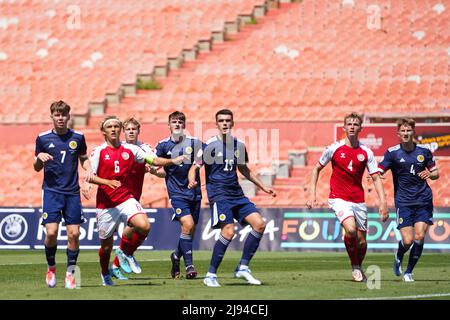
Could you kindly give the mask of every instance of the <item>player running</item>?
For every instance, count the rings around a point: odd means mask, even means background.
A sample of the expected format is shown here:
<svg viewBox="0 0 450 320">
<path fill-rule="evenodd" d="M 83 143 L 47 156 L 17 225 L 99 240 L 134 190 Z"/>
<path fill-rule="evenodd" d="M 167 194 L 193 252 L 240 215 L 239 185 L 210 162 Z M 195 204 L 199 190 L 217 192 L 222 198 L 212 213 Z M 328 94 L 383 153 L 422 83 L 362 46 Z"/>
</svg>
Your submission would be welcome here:
<svg viewBox="0 0 450 320">
<path fill-rule="evenodd" d="M 411 248 L 407 268 L 403 276 L 405 283 L 414 281 L 412 272 L 422 253 L 425 238 L 429 225 L 432 225 L 433 209 L 433 200 L 432 191 L 427 183 L 427 179 L 435 180 L 439 178 L 439 172 L 431 151 L 424 145 L 414 144 L 415 128 L 415 120 L 404 118 L 397 121 L 397 132 L 401 143 L 388 149 L 379 165 L 380 171 L 384 174 L 387 170 L 391 169 L 393 177 L 397 222 L 402 238 L 398 245 L 398 249 L 394 257 L 393 271 L 396 276 L 402 276 L 402 261 L 405 253 Z"/>
<path fill-rule="evenodd" d="M 333 169 L 330 184 L 329 205 L 334 211 L 345 231 L 344 241 L 347 252 L 351 262 L 353 280 L 359 282 L 364 281 L 365 277 L 362 269 L 362 265 L 367 249 L 366 235 L 367 231 L 367 208 L 365 204 L 364 193 L 362 185 L 362 178 L 366 168 L 373 180 L 380 202 L 379 212 L 384 223 L 388 217 L 388 212 L 384 189 L 382 184 L 373 152 L 367 147 L 359 142 L 358 137 L 362 123 L 362 119 L 357 113 L 351 113 L 344 117 L 344 129 L 346 138 L 329 146 L 323 153 L 319 161 L 314 167 L 312 171 L 310 186 L 310 197 L 306 204 L 309 209 L 317 205 L 316 188 L 320 172 L 331 160 Z"/>
<path fill-rule="evenodd" d="M 255 205 L 245 196 L 238 180 L 237 169 L 245 177 L 271 196 L 275 197 L 276 193 L 273 189 L 266 186 L 247 168 L 248 156 L 244 143 L 231 135 L 231 130 L 234 124 L 232 111 L 225 109 L 216 112 L 216 124 L 219 131 L 218 135 L 210 139 L 203 145 L 202 156 L 197 158 L 195 165 L 191 167 L 189 174 L 189 187 L 194 188 L 198 184 L 196 177 L 198 169 L 204 164 L 206 175 L 206 187 L 211 208 L 211 227 L 221 229 L 220 236 L 214 247 L 209 269 L 204 279 L 204 284 L 209 287 L 219 287 L 216 273 L 225 253 L 235 234 L 235 228 L 234 219 L 244 226 L 249 224 L 252 228 L 245 242 L 242 257 L 235 271 L 235 277 L 245 279 L 249 284 L 260 285 L 261 281 L 253 277 L 248 266 L 258 247 L 265 230 L 266 224 Z"/>
<path fill-rule="evenodd" d="M 109 262 L 113 244 L 113 235 L 119 224 L 124 220 L 138 232 L 137 237 L 142 244 L 150 230 L 150 224 L 147 216 L 139 203 L 134 197 L 131 176 L 134 162 L 147 163 L 151 165 L 162 166 L 177 164 L 181 163 L 185 157 L 178 157 L 174 159 L 167 159 L 157 158 L 154 154 L 146 153 L 138 146 L 120 142 L 120 135 L 122 128 L 122 122 L 115 116 L 108 116 L 101 122 L 101 130 L 106 142 L 95 149 L 91 155 L 91 164 L 95 175 L 91 178 L 91 182 L 99 185 L 96 198 L 97 222 L 101 247 L 99 251 L 102 281 L 104 286 L 114 285 L 109 270 Z"/>
<path fill-rule="evenodd" d="M 133 272 L 139 274 L 142 270 L 139 264 L 135 258 L 134 253 L 141 244 L 142 244 L 143 240 L 139 233 L 134 229 L 127 225 L 126 225 L 123 231 L 119 248 L 116 249 L 116 256 L 110 270 L 111 276 L 120 280 L 126 280 L 129 278 L 122 274 L 120 267 L 127 273 Z M 157 173 L 153 166 L 143 163 L 135 162 L 132 167 L 131 182 L 130 186 L 134 197 L 137 201 L 140 201 L 143 187 L 145 173 L 150 172 L 160 177 L 164 176 L 163 174 Z M 138 140 L 140 132 L 140 123 L 134 118 L 133 117 L 126 119 L 123 123 L 123 129 L 126 143 L 136 145 L 148 154 L 154 154 L 154 152 L 150 145 L 142 142 Z"/>
</svg>

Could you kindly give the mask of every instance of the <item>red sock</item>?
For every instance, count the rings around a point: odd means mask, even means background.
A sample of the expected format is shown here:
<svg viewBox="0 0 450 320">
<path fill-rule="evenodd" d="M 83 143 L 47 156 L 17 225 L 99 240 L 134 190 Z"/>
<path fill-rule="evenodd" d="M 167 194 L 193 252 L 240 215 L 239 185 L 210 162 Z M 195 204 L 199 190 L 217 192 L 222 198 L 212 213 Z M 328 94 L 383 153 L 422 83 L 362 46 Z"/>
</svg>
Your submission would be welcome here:
<svg viewBox="0 0 450 320">
<path fill-rule="evenodd" d="M 367 249 L 367 245 L 363 246 L 365 247 L 358 247 L 358 259 L 359 265 L 362 265 L 362 263 L 365 257 Z"/>
<path fill-rule="evenodd" d="M 359 265 L 358 253 L 357 246 L 357 238 L 356 236 L 352 238 L 349 237 L 348 238 L 346 234 L 344 237 L 344 241 L 346 249 L 352 265 Z"/>
<path fill-rule="evenodd" d="M 129 239 L 124 235 L 123 234 L 121 240 L 120 245 L 120 249 L 127 255 L 131 255 L 132 242 L 132 238 L 130 239 Z"/>
<path fill-rule="evenodd" d="M 98 254 L 99 252 L 100 263 L 103 275 L 109 274 L 109 270 L 110 252 L 103 252 L 105 251 L 101 248 L 100 247 Z"/>
<path fill-rule="evenodd" d="M 145 240 L 147 236 L 148 235 L 143 235 L 136 231 L 134 231 L 132 235 L 132 237 L 130 241 L 131 243 L 129 248 L 130 254 L 126 254 L 129 255 L 133 255 L 133 254 L 137 249 Z"/>
</svg>

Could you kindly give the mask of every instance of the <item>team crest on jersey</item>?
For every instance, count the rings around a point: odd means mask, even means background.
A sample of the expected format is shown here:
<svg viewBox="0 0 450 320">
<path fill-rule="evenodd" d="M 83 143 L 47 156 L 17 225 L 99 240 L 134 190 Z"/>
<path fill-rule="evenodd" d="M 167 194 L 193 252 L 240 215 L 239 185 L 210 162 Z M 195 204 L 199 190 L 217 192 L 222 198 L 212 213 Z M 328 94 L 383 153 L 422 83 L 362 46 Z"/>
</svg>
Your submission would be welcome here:
<svg viewBox="0 0 450 320">
<path fill-rule="evenodd" d="M 226 217 L 224 214 L 220 214 L 219 216 L 219 220 L 222 221 L 224 221 Z"/>
<path fill-rule="evenodd" d="M 77 147 L 77 142 L 75 141 L 70 141 L 69 143 L 69 147 L 72 149 L 76 149 Z"/>
<path fill-rule="evenodd" d="M 177 212 L 175 213 L 179 215 L 180 214 L 181 214 L 182 211 L 181 208 L 177 208 L 175 211 Z"/>
<path fill-rule="evenodd" d="M 239 158 L 240 154 L 239 150 L 236 150 L 234 154 L 235 154 L 236 158 Z"/>
<path fill-rule="evenodd" d="M 345 158 L 345 153 L 341 153 L 340 158 Z"/>
<path fill-rule="evenodd" d="M 423 155 L 419 155 L 418 154 L 417 159 L 419 162 L 423 162 L 424 160 L 424 156 Z"/>
<path fill-rule="evenodd" d="M 357 157 L 358 160 L 362 162 L 363 161 L 365 160 L 365 156 L 362 154 L 358 154 Z"/>
<path fill-rule="evenodd" d="M 128 160 L 129 158 L 129 154 L 127 152 L 123 152 L 122 154 L 122 158 L 125 160 Z"/>
<path fill-rule="evenodd" d="M 186 154 L 192 154 L 193 150 L 192 147 L 188 146 L 185 150 Z"/>
</svg>

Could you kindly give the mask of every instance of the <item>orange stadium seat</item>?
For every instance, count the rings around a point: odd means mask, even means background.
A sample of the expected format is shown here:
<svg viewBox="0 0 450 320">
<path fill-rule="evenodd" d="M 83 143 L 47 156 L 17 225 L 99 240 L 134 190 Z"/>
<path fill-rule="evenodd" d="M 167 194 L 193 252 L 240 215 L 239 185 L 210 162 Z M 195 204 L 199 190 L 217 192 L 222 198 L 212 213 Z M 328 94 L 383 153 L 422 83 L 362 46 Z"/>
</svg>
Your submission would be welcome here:
<svg viewBox="0 0 450 320">
<path fill-rule="evenodd" d="M 380 29 L 369 29 L 367 9 L 371 1 L 355 1 L 353 5 L 342 5 L 341 1 L 305 0 L 297 3 L 281 3 L 278 9 L 270 9 L 265 17 L 242 26 L 240 33 L 227 35 L 224 43 L 213 43 L 211 52 L 200 52 L 195 61 L 186 61 L 179 70 L 170 70 L 167 76 L 156 78 L 163 85 L 161 90 L 137 90 L 135 95 L 127 95 L 121 102 L 108 104 L 104 113 L 121 117 L 134 116 L 147 123 L 165 123 L 169 112 L 175 108 L 186 113 L 190 120 L 212 121 L 212 110 L 231 108 L 239 121 L 258 122 L 277 121 L 281 124 L 290 121 L 305 121 L 334 122 L 350 111 L 371 112 L 437 113 L 449 110 L 450 101 L 448 91 L 450 7 L 439 14 L 433 10 L 434 1 L 385 0 L 377 1 L 382 17 Z M 264 5 L 264 0 L 203 1 L 191 0 L 141 1 L 130 7 L 126 0 L 117 0 L 111 3 L 84 1 L 79 13 L 66 11 L 72 1 L 33 1 L 22 2 L 2 1 L 0 5 L 2 16 L 9 19 L 0 36 L 0 60 L 2 88 L 0 92 L 0 124 L 49 123 L 48 106 L 55 99 L 64 99 L 73 107 L 73 114 L 88 114 L 89 123 L 85 131 L 90 145 L 101 143 L 98 124 L 103 115 L 89 115 L 87 104 L 104 101 L 107 93 L 117 92 L 123 83 L 135 83 L 137 74 L 151 74 L 156 66 L 167 65 L 168 59 L 180 56 L 184 49 L 192 49 L 201 40 L 211 39 L 211 32 L 223 30 L 226 22 L 235 21 L 240 14 L 251 14 L 255 5 Z M 41 175 L 34 172 L 30 163 L 13 161 L 23 153 L 32 154 L 34 145 L 6 146 L 1 156 L 5 164 L 0 176 L 0 205 L 39 206 Z M 274 187 L 280 195 L 274 200 L 259 191 L 253 199 L 258 205 L 277 206 L 303 206 L 309 191 L 309 177 L 312 167 L 318 160 L 320 152 L 308 150 L 306 167 L 291 167 L 289 178 L 275 178 Z M 141 201 L 147 206 L 167 206 L 167 199 L 164 180 L 148 176 Z M 448 179 L 450 168 L 448 160 L 439 160 L 442 178 L 430 183 L 435 193 L 435 206 L 449 206 Z M 299 136 L 296 144 L 294 140 L 280 140 L 279 159 L 287 159 L 289 150 L 309 149 Z M 319 203 L 326 208 L 331 170 L 327 167 L 320 175 Z M 378 203 L 372 182 L 364 180 L 367 202 L 371 207 Z M 393 190 L 389 175 L 384 182 L 390 205 L 393 206 Z M 256 171 L 272 166 L 268 159 L 250 165 Z M 94 206 L 94 199 L 82 203 L 88 206 Z M 311 132 L 311 136 L 321 133 Z"/>
</svg>

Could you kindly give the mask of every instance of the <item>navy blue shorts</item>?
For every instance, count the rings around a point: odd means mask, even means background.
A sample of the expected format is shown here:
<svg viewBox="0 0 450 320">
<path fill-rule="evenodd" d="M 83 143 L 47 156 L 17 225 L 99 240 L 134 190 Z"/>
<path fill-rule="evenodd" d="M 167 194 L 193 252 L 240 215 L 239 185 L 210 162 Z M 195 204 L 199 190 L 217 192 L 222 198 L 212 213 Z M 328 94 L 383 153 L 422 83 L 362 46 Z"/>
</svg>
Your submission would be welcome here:
<svg viewBox="0 0 450 320">
<path fill-rule="evenodd" d="M 243 226 L 248 225 L 244 219 L 250 214 L 258 211 L 257 207 L 246 197 L 237 199 L 228 199 L 215 202 L 211 204 L 211 224 L 212 228 L 220 228 L 222 224 L 230 224 L 234 223 L 234 218 Z"/>
<path fill-rule="evenodd" d="M 197 200 L 191 201 L 184 199 L 170 199 L 170 202 L 173 209 L 174 213 L 172 217 L 172 220 L 178 220 L 182 217 L 188 215 L 192 215 L 194 221 L 194 225 L 198 223 L 201 205 L 201 200 Z"/>
<path fill-rule="evenodd" d="M 397 225 L 398 223 L 397 229 L 400 229 L 404 227 L 413 226 L 417 222 L 423 222 L 429 224 L 427 225 L 432 225 L 433 223 L 432 219 L 433 215 L 433 207 L 432 203 L 427 205 L 418 205 L 399 207 L 397 209 Z"/>
<path fill-rule="evenodd" d="M 77 225 L 81 224 L 85 222 L 82 210 L 80 195 L 71 195 L 63 194 L 47 190 L 43 190 L 43 202 L 42 225 L 49 223 L 59 223 L 64 218 L 65 225 Z"/>
</svg>

